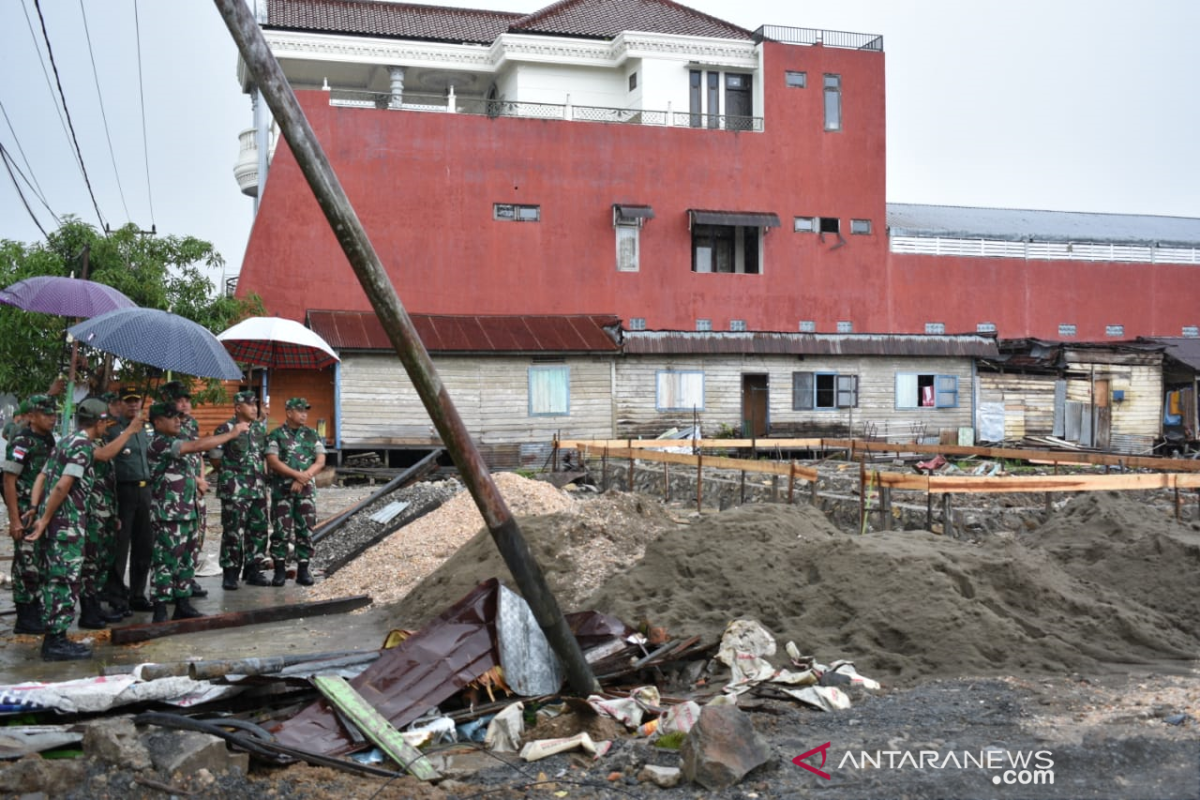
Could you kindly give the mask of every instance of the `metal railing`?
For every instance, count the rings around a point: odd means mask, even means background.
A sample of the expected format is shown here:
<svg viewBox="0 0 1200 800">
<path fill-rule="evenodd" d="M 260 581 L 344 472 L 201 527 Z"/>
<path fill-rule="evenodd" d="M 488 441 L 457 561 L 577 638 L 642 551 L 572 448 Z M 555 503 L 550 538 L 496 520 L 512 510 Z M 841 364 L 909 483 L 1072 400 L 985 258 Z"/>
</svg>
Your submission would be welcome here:
<svg viewBox="0 0 1200 800">
<path fill-rule="evenodd" d="M 757 43 L 768 41 L 799 45 L 812 45 L 821 44 L 828 47 L 883 52 L 883 35 L 768 25 L 763 25 L 753 33 L 753 40 Z"/>
<path fill-rule="evenodd" d="M 480 116 L 555 120 L 668 127 L 672 126 L 731 131 L 761 132 L 764 128 L 763 117 L 736 115 L 714 115 L 683 112 L 559 104 L 466 97 L 405 93 L 399 100 L 391 94 L 348 90 L 330 90 L 330 105 L 337 107 L 462 114 Z"/>
</svg>

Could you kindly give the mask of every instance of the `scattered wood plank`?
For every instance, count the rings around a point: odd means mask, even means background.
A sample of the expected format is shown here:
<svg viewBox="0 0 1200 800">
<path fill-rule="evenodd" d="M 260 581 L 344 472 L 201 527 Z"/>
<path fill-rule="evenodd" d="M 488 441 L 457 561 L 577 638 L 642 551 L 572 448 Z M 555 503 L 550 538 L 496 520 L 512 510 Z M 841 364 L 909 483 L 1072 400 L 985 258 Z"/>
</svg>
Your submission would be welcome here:
<svg viewBox="0 0 1200 800">
<path fill-rule="evenodd" d="M 334 675 L 315 675 L 311 681 L 323 695 L 369 739 L 377 745 L 403 768 L 421 780 L 435 780 L 442 777 L 423 753 L 407 743 L 393 725 L 368 704 L 344 678 Z"/>
<path fill-rule="evenodd" d="M 343 554 L 338 558 L 325 565 L 324 572 L 326 577 L 330 576 L 363 553 L 400 529 L 437 509 L 443 504 L 444 500 L 432 500 L 411 513 L 401 516 L 398 520 L 392 519 L 389 524 L 385 525 L 375 534 L 362 542 L 353 550 Z"/>
<path fill-rule="evenodd" d="M 113 644 L 130 644 L 177 634 L 244 626 L 308 617 L 345 613 L 369 605 L 372 601 L 368 595 L 358 595 L 339 599 L 270 607 L 205 616 L 199 618 L 119 627 L 111 629 L 111 640 Z"/>
<path fill-rule="evenodd" d="M 385 495 L 419 479 L 437 467 L 437 459 L 445 452 L 440 448 L 433 451 L 412 466 L 405 470 L 364 500 L 318 525 L 313 534 L 313 541 L 316 545 L 320 540 L 336 531 L 352 516 L 360 510 L 366 508 Z"/>
</svg>

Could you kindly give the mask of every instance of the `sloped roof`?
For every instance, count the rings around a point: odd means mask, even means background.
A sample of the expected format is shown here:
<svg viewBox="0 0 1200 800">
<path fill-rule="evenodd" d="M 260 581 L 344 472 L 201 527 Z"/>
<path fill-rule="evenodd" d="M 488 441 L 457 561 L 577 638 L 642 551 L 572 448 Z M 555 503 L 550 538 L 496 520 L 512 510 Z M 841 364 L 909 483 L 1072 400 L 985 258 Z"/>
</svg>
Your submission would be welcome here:
<svg viewBox="0 0 1200 800">
<path fill-rule="evenodd" d="M 624 331 L 624 351 L 628 354 L 756 354 L 934 356 L 995 358 L 998 353 L 995 337 L 974 334 L 952 335 L 819 334 L 813 333 L 754 332 Z"/>
<path fill-rule="evenodd" d="M 523 14 L 494 11 L 363 0 L 268 0 L 266 28 L 314 31 L 332 33 L 464 43 L 490 44 L 514 22 L 523 18 Z"/>
<path fill-rule="evenodd" d="M 747 40 L 752 38 L 752 33 L 732 24 L 669 0 L 562 0 L 520 19 L 509 28 L 512 32 L 584 37 L 613 38 L 624 31 L 630 31 Z"/>
<path fill-rule="evenodd" d="M 515 13 L 369 0 L 268 0 L 266 28 L 271 28 L 438 41 L 490 44 L 501 34 L 507 32 L 610 39 L 624 31 L 631 31 L 746 40 L 752 39 L 752 32 L 669 0 L 562 0 L 530 14 Z"/>
<path fill-rule="evenodd" d="M 901 236 L 1053 242 L 1090 242 L 1147 246 L 1200 247 L 1200 219 L 1182 217 L 1012 209 L 887 203 L 887 222 L 891 236 Z"/>
<path fill-rule="evenodd" d="M 1138 340 L 1166 346 L 1165 355 L 1194 370 L 1200 371 L 1200 338 L 1194 337 L 1156 337 Z"/>
<path fill-rule="evenodd" d="M 620 317 L 606 315 L 521 316 L 429 315 L 413 314 L 411 319 L 428 352 L 614 352 L 620 350 L 614 334 L 620 325 Z M 336 350 L 393 350 L 381 323 L 373 312 L 322 310 L 308 310 L 307 315 L 308 326 L 322 337 Z"/>
</svg>

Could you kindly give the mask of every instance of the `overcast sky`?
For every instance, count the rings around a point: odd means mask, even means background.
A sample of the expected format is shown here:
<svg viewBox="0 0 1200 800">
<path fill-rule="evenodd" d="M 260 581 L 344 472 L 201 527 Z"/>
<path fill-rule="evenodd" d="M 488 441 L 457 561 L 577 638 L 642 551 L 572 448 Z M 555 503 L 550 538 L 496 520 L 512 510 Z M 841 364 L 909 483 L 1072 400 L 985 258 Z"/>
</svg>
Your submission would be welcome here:
<svg viewBox="0 0 1200 800">
<path fill-rule="evenodd" d="M 888 201 L 1200 217 L 1200 91 L 1200 48 L 1194 44 L 1200 25 L 1200 4 L 1192 0 L 1146 0 L 1137 4 L 1107 0 L 838 0 L 822 4 L 755 0 L 692 0 L 690 6 L 749 29 L 769 24 L 882 34 L 885 42 L 887 86 Z M 163 234 L 192 235 L 213 242 L 234 274 L 239 266 L 252 221 L 252 200 L 239 193 L 232 170 L 238 154 L 238 133 L 251 125 L 251 109 L 236 80 L 236 51 L 216 9 L 208 0 L 138 0 L 124 0 L 40 0 L 77 142 L 102 216 L 115 227 L 130 221 Z M 54 73 L 43 74 L 44 45 L 35 0 L 0 1 L 0 52 L 5 53 L 5 80 L 0 86 L 0 142 L 33 181 L 53 212 L 100 224 L 60 117 Z M 42 239 L 5 171 L 0 170 L 0 237 L 28 242 Z M 520 0 L 480 0 L 460 5 L 518 12 L 536 11 L 542 4 Z M 48 231 L 56 224 L 44 205 L 22 184 L 34 213 Z M 111 151 L 96 86 L 98 78 Z M 142 81 L 138 76 L 139 27 Z"/>
</svg>

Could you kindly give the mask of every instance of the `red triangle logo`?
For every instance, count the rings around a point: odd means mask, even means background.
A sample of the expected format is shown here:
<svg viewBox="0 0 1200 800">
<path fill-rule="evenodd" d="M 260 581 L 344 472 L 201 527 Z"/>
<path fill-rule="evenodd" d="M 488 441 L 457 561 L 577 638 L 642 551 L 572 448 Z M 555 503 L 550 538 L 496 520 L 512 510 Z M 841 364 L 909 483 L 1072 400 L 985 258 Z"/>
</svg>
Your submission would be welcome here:
<svg viewBox="0 0 1200 800">
<path fill-rule="evenodd" d="M 827 780 L 831 780 L 831 775 L 805 762 L 808 758 L 819 752 L 821 759 L 820 766 L 824 766 L 826 762 L 827 750 L 831 745 L 831 741 L 812 749 L 792 759 L 792 763 L 817 775 Z"/>
</svg>

